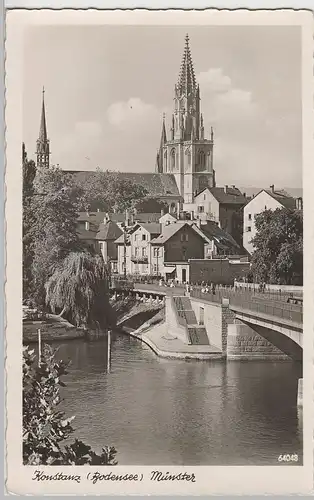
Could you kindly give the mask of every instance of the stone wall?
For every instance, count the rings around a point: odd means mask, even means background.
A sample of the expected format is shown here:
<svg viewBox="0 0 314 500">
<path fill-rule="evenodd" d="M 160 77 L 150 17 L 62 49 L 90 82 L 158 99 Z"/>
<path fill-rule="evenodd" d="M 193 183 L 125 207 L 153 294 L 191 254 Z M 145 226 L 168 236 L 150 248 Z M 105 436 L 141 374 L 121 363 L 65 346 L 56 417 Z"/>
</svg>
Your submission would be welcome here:
<svg viewBox="0 0 314 500">
<path fill-rule="evenodd" d="M 206 329 L 207 335 L 209 340 L 209 344 L 217 347 L 222 350 L 222 312 L 221 305 L 212 303 L 204 302 L 202 300 L 190 297 L 192 307 L 195 313 L 198 323 L 200 323 L 201 309 L 205 310 L 204 311 L 204 320 L 203 322 Z"/>
<path fill-rule="evenodd" d="M 255 330 L 248 325 L 241 322 L 241 320 L 235 319 L 233 323 L 228 323 L 227 354 L 227 359 L 265 359 L 289 359 L 287 355 L 265 338 L 257 333 Z"/>
<path fill-rule="evenodd" d="M 172 297 L 166 296 L 165 320 L 166 328 L 170 335 L 178 338 L 186 344 L 190 343 L 189 341 L 187 328 L 179 324 L 176 313 L 174 307 L 172 303 Z"/>
<path fill-rule="evenodd" d="M 239 262 L 237 263 L 231 262 L 227 259 L 189 259 L 190 267 L 190 283 L 198 283 L 204 281 L 209 283 L 213 283 L 227 285 L 233 285 L 235 280 L 244 277 L 248 274 L 250 267 L 250 262 Z"/>
</svg>

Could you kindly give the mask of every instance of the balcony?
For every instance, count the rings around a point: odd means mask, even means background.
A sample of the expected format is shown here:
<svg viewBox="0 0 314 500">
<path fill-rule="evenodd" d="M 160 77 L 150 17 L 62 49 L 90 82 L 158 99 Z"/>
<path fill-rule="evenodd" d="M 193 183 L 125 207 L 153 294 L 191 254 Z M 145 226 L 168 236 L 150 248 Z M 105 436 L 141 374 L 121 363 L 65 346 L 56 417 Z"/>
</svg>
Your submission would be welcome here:
<svg viewBox="0 0 314 500">
<path fill-rule="evenodd" d="M 133 255 L 132 257 L 131 255 L 131 261 L 134 263 L 143 264 L 147 264 L 148 262 L 148 256 L 137 256 Z"/>
</svg>

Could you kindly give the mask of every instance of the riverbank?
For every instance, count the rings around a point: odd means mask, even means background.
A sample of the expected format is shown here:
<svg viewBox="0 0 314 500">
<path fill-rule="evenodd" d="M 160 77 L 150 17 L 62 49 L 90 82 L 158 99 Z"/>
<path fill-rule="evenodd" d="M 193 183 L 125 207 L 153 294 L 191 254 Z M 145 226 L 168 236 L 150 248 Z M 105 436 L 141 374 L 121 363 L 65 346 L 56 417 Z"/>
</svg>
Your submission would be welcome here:
<svg viewBox="0 0 314 500">
<path fill-rule="evenodd" d="M 103 338 L 107 332 L 103 331 L 87 331 L 80 327 L 76 327 L 65 319 L 57 315 L 49 314 L 43 319 L 23 319 L 23 343 L 33 343 L 38 342 L 38 331 L 40 328 L 42 341 L 59 341 L 72 340 L 84 338 L 91 341 Z M 164 317 L 162 311 L 164 307 L 162 304 L 150 303 L 138 303 L 134 297 L 126 297 L 115 301 L 111 300 L 111 305 L 116 316 L 116 326 L 120 329 L 123 325 L 127 328 L 136 329 L 160 312 L 161 316 L 157 321 L 161 321 Z"/>
<path fill-rule="evenodd" d="M 222 353 L 216 346 L 200 345 L 189 345 L 185 344 L 178 338 L 170 334 L 167 328 L 162 314 L 158 313 L 149 320 L 136 329 L 132 328 L 125 324 L 121 329 L 121 330 L 144 343 L 157 355 L 164 358 L 188 360 L 212 360 L 223 359 Z"/>
<path fill-rule="evenodd" d="M 45 320 L 23 320 L 23 343 L 31 343 L 38 342 L 38 331 L 40 328 L 42 341 L 55 341 L 72 340 L 82 338 L 84 338 L 85 333 L 83 329 L 76 327 L 63 318 L 56 315 L 48 314 Z"/>
</svg>

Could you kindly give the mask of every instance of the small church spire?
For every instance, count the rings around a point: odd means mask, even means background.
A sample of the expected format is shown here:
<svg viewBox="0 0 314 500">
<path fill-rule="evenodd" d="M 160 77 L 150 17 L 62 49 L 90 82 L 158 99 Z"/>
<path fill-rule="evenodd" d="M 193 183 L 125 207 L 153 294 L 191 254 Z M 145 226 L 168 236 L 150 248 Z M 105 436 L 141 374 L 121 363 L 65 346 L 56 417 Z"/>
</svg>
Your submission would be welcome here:
<svg viewBox="0 0 314 500">
<path fill-rule="evenodd" d="M 50 153 L 49 146 L 49 142 L 47 132 L 46 118 L 45 105 L 45 100 L 44 96 L 45 94 L 45 90 L 43 86 L 42 95 L 42 103 L 41 118 L 40 123 L 39 136 L 37 142 L 37 147 L 36 151 L 37 159 L 37 168 L 45 167 L 49 167 L 49 157 Z"/>
<path fill-rule="evenodd" d="M 164 169 L 163 162 L 163 147 L 167 142 L 166 128 L 165 121 L 165 113 L 163 113 L 162 129 L 159 150 L 157 151 L 156 162 L 156 171 L 160 173 L 162 173 Z"/>
</svg>

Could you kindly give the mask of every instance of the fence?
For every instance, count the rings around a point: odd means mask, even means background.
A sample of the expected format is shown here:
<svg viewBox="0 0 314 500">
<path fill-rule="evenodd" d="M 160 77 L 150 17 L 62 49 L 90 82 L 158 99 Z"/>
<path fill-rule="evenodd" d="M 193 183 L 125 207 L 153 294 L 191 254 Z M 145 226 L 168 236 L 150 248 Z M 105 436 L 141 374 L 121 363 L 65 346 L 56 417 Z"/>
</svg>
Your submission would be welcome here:
<svg viewBox="0 0 314 500">
<path fill-rule="evenodd" d="M 274 294 L 260 294 L 260 295 L 244 289 L 241 292 L 226 288 L 225 289 L 219 288 L 214 293 L 210 292 L 207 293 L 203 292 L 201 288 L 193 288 L 190 293 L 190 296 L 207 301 L 219 304 L 221 304 L 223 298 L 229 299 L 230 306 L 240 307 L 242 309 L 277 317 L 298 323 L 303 323 L 303 310 L 302 305 L 291 304 L 284 301 L 281 296 L 279 300 L 274 300 Z"/>
<path fill-rule="evenodd" d="M 230 307 L 238 307 L 244 310 L 254 311 L 254 312 L 274 317 L 291 321 L 295 323 L 302 324 L 303 322 L 303 312 L 302 307 L 295 306 L 293 309 L 290 304 L 286 304 L 274 305 L 268 303 L 264 303 L 260 301 L 247 301 L 241 300 L 241 296 L 233 297 L 230 301 Z"/>
</svg>

